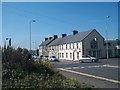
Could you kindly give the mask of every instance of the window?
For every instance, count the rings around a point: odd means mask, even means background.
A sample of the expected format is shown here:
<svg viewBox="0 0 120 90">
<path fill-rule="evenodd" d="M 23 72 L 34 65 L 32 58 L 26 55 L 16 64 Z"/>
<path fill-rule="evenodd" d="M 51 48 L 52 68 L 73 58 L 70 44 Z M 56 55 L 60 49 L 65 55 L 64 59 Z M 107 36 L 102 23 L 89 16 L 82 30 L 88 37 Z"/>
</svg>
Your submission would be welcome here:
<svg viewBox="0 0 120 90">
<path fill-rule="evenodd" d="M 60 56 L 61 58 L 61 54 L 60 52 Z"/>
<path fill-rule="evenodd" d="M 62 53 L 62 58 L 64 58 L 64 53 Z"/>
<path fill-rule="evenodd" d="M 79 59 L 79 52 L 77 52 L 77 59 Z"/>
<path fill-rule="evenodd" d="M 106 43 L 104 43 L 104 46 L 106 46 Z"/>
<path fill-rule="evenodd" d="M 76 43 L 77 49 L 79 48 L 78 43 Z"/>
<path fill-rule="evenodd" d="M 89 55 L 91 56 L 91 51 L 89 51 Z"/>
<path fill-rule="evenodd" d="M 90 43 L 91 50 L 92 49 L 98 48 L 98 45 L 97 38 L 93 39 Z"/>
<path fill-rule="evenodd" d="M 67 44 L 66 45 L 66 49 L 68 49 Z"/>
<path fill-rule="evenodd" d="M 63 49 L 63 44 L 62 46 L 62 51 Z"/>
<path fill-rule="evenodd" d="M 70 57 L 72 60 L 72 53 L 70 53 Z"/>
<path fill-rule="evenodd" d="M 108 46 L 106 45 L 111 46 L 111 43 L 109 41 L 108 43 L 104 43 L 104 46 Z"/>
<path fill-rule="evenodd" d="M 69 44 L 70 46 L 70 50 L 71 48 L 71 44 Z"/>
<path fill-rule="evenodd" d="M 74 48 L 74 42 L 73 44 L 73 50 Z"/>
<path fill-rule="evenodd" d="M 68 53 L 66 53 L 66 58 L 68 58 Z"/>
<path fill-rule="evenodd" d="M 111 43 L 109 41 L 108 46 L 111 46 Z"/>
</svg>

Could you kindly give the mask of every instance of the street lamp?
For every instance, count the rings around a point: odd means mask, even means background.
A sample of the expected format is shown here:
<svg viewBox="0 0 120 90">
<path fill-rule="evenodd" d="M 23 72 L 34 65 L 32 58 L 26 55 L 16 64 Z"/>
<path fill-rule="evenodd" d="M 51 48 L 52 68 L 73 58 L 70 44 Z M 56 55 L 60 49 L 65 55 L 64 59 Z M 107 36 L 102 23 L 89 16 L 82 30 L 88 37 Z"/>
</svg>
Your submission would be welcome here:
<svg viewBox="0 0 120 90">
<path fill-rule="evenodd" d="M 11 46 L 11 38 L 6 38 L 5 43 L 5 48 L 6 46 L 6 42 L 8 39 L 9 44 L 8 42 L 8 46 Z"/>
<path fill-rule="evenodd" d="M 107 52 L 106 50 L 107 54 L 107 60 L 109 57 L 108 49 L 109 51 L 108 46 L 108 35 L 107 31 L 108 27 L 108 21 L 110 17 L 111 16 L 107 16 L 106 19 L 106 48 Z"/>
<path fill-rule="evenodd" d="M 36 22 L 36 20 L 31 20 L 29 23 L 29 28 L 30 40 L 30 54 L 31 52 L 31 24 L 32 22 Z"/>
</svg>

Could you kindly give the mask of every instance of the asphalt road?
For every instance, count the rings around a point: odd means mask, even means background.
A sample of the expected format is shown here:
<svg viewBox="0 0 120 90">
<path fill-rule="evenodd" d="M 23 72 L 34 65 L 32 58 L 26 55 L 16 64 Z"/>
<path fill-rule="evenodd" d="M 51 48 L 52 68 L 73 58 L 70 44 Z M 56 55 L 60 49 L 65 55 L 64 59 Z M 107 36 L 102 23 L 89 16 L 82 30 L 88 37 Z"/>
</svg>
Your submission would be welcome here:
<svg viewBox="0 0 120 90">
<path fill-rule="evenodd" d="M 116 58 L 112 59 L 107 59 L 109 60 L 104 59 L 100 59 L 100 61 L 95 63 L 80 63 L 77 61 L 67 61 L 63 60 L 59 62 L 51 62 L 53 66 L 55 69 L 61 71 L 59 72 L 66 76 L 72 78 L 79 80 L 81 82 L 89 83 L 89 84 L 93 85 L 97 88 L 119 88 L 120 86 L 120 82 L 119 78 L 120 80 L 118 73 L 119 75 L 118 69 L 119 71 L 120 67 L 118 64 L 118 59 L 114 59 Z"/>
</svg>

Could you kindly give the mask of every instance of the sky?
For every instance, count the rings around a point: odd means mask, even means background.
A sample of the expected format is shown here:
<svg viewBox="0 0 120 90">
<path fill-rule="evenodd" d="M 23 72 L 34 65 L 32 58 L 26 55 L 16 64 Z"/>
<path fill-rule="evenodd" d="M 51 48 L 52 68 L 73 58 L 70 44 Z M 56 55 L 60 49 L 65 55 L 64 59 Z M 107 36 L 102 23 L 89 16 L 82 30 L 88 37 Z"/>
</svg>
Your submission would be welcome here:
<svg viewBox="0 0 120 90">
<path fill-rule="evenodd" d="M 72 32 L 74 29 L 80 31 L 78 32 L 88 31 L 86 30 L 96 29 L 106 40 L 106 29 L 108 33 L 108 39 L 117 39 L 118 37 L 118 3 L 116 2 L 3 2 L 2 5 L 2 41 L 4 45 L 4 43 L 6 38 L 11 38 L 12 40 L 12 44 L 14 48 L 20 47 L 29 49 L 29 38 L 30 34 L 29 33 L 30 29 L 30 25 L 29 24 L 32 20 L 36 20 L 36 22 L 32 22 L 31 25 L 31 41 L 32 49 L 35 49 L 36 46 L 38 47 L 43 40 L 44 42 L 44 38 L 47 37 L 53 36 L 55 34 L 59 36 L 60 38 L 62 33 L 66 33 L 68 35 L 72 34 Z M 110 16 L 111 17 L 107 20 L 106 16 Z M 32 42 L 36 42 L 37 45 L 36 45 Z"/>
</svg>

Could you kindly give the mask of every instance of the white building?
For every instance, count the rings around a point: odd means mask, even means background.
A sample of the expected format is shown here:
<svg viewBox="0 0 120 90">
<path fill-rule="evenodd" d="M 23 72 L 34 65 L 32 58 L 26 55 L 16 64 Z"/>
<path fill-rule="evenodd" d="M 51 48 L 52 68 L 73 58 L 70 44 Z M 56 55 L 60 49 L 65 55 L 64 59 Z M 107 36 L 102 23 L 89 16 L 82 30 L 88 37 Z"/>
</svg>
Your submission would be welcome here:
<svg viewBox="0 0 120 90">
<path fill-rule="evenodd" d="M 54 37 L 45 38 L 45 42 L 44 40 L 39 46 L 39 56 L 49 56 L 49 52 L 48 47 L 49 44 L 56 39 L 57 39 L 57 35 L 52 36 Z"/>
<path fill-rule="evenodd" d="M 74 30 L 72 35 L 62 34 L 62 37 L 53 39 L 49 41 L 44 41 L 40 46 L 40 52 L 42 49 L 42 55 L 56 56 L 58 59 L 71 60 L 79 60 L 82 55 L 89 55 L 100 58 L 106 58 L 106 54 L 107 52 L 105 43 L 104 39 L 100 33 L 95 30 L 97 29 L 93 29 L 91 30 L 90 30 L 82 32 L 77 32 L 79 31 Z M 108 41 L 108 46 L 109 44 L 108 49 L 109 55 L 110 57 L 114 57 L 118 55 L 118 50 L 116 49 L 117 43 L 117 42 L 115 39 L 113 43 L 113 41 Z"/>
<path fill-rule="evenodd" d="M 83 32 L 78 33 L 78 31 L 74 30 L 72 35 L 68 35 L 68 37 L 66 34 L 62 34 L 62 37 L 55 40 L 48 45 L 49 47 L 49 54 L 50 56 L 53 55 L 57 57 L 58 59 L 73 60 L 79 60 L 82 55 L 89 55 L 101 58 L 102 57 L 104 53 L 102 51 L 104 47 L 104 38 L 94 29 L 92 30 L 91 30 Z"/>
</svg>

